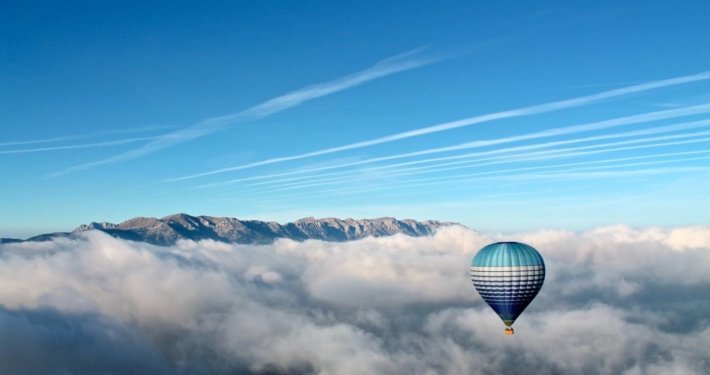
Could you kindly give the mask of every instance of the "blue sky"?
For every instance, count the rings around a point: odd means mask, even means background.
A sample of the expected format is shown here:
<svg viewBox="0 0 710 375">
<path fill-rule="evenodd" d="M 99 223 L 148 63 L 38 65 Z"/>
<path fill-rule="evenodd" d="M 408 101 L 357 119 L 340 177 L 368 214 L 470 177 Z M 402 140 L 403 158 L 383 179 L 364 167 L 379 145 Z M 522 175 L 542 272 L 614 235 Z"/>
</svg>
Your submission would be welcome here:
<svg viewBox="0 0 710 375">
<path fill-rule="evenodd" d="M 386 216 L 457 221 L 476 229 L 508 232 L 544 228 L 582 229 L 616 223 L 669 226 L 707 224 L 710 203 L 710 59 L 710 3 L 705 1 L 600 3 L 540 2 L 391 2 L 274 2 L 186 3 L 162 2 L 4 2 L 0 7 L 0 167 L 2 173 L 0 231 L 1 237 L 25 237 L 42 232 L 64 230 L 92 221 L 118 222 L 136 216 L 163 216 L 178 212 L 283 221 L 309 216 L 364 217 Z"/>
</svg>

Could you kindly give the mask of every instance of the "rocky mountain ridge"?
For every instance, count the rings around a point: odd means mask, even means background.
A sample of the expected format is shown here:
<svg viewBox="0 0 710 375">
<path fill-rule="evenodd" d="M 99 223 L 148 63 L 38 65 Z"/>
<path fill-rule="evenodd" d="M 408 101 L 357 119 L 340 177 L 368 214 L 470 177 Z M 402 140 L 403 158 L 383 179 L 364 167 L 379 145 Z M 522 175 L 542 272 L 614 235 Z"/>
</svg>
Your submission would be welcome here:
<svg viewBox="0 0 710 375">
<path fill-rule="evenodd" d="M 137 217 L 117 224 L 104 222 L 94 222 L 80 226 L 71 232 L 44 234 L 27 239 L 26 241 L 44 241 L 59 237 L 72 237 L 79 233 L 90 230 L 98 230 L 119 238 L 165 246 L 173 245 L 182 238 L 197 241 L 207 239 L 230 243 L 249 244 L 268 244 L 279 238 L 287 238 L 299 241 L 314 239 L 328 241 L 350 241 L 372 236 L 378 237 L 394 235 L 399 233 L 411 236 L 431 236 L 438 228 L 458 224 L 433 220 L 419 221 L 409 219 L 400 220 L 390 217 L 370 219 L 349 219 L 326 218 L 318 219 L 311 217 L 284 224 L 254 220 L 243 220 L 228 217 L 194 216 L 180 213 L 161 218 L 145 217 Z M 17 242 L 22 240 L 10 239 L 0 239 L 0 243 Z"/>
</svg>

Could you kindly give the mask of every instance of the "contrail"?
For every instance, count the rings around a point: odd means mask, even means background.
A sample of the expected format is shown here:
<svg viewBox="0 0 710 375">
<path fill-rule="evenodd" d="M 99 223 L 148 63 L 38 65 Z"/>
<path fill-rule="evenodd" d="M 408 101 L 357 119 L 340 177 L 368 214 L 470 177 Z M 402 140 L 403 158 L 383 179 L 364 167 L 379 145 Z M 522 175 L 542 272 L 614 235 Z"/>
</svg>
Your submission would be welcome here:
<svg viewBox="0 0 710 375">
<path fill-rule="evenodd" d="M 647 142 L 669 139 L 665 137 L 652 137 L 620 142 L 607 143 L 588 146 L 532 152 L 525 152 L 509 155 L 499 155 L 531 150 L 548 148 L 568 144 L 589 142 L 607 139 L 632 137 L 692 129 L 710 126 L 710 120 L 703 120 L 691 122 L 620 133 L 580 138 L 562 141 L 551 142 L 479 152 L 398 163 L 360 169 L 353 171 L 349 170 L 311 175 L 270 179 L 254 182 L 247 181 L 242 187 L 277 185 L 282 188 L 294 186 L 307 186 L 311 183 L 316 182 L 341 181 L 346 182 L 353 178 L 362 178 L 363 173 L 384 171 L 387 177 L 424 173 L 428 171 L 440 171 L 513 162 L 586 155 L 619 150 L 618 148 L 588 151 L 580 151 L 623 144 Z M 692 137 L 706 134 L 702 132 L 671 136 L 671 139 Z M 424 166 L 405 168 L 400 168 L 418 164 L 429 164 Z M 247 177 L 242 180 L 253 179 L 266 176 Z M 311 179 L 306 182 L 294 182 L 294 181 Z M 199 185 L 194 188 L 199 188 L 211 185 Z M 430 164 L 438 161 L 448 162 Z M 488 157 L 480 158 L 488 155 L 497 155 Z M 355 173 L 359 175 L 350 177 Z"/>
<path fill-rule="evenodd" d="M 512 163 L 517 162 L 538 160 L 605 153 L 616 151 L 621 151 L 705 142 L 710 141 L 710 137 L 698 138 L 700 136 L 710 136 L 710 131 L 703 131 L 694 133 L 636 139 L 624 141 L 554 150 L 486 158 L 469 161 L 469 163 L 477 162 L 476 166 L 485 166 Z M 353 177 L 349 179 L 331 180 L 325 179 L 319 182 L 290 184 L 284 184 L 277 188 L 261 188 L 253 192 L 259 194 L 338 184 L 358 181 L 362 178 Z M 470 176 L 503 173 L 511 169 L 441 177 L 430 177 L 396 182 L 392 187 L 402 187 L 409 186 L 403 184 L 415 181 L 446 181 Z M 418 173 L 400 173 L 388 171 L 383 177 L 391 177 L 466 168 L 472 165 L 446 168 Z M 666 140 L 682 139 L 683 138 L 693 138 L 686 140 L 636 145 L 634 144 Z M 705 152 L 685 152 L 687 153 L 659 154 L 653 156 L 683 155 L 687 154 L 704 153 Z M 522 167 L 521 170 L 544 168 L 549 168 L 549 166 Z M 586 161 L 579 164 L 592 164 L 597 161 Z M 644 157 L 632 157 L 627 160 L 630 160 Z M 609 146 L 624 146 L 609 148 Z M 322 190 L 317 193 L 306 194 L 320 194 Z M 416 171 L 418 168 L 410 168 Z"/>
<path fill-rule="evenodd" d="M 360 187 L 356 189 L 348 188 L 332 189 L 320 190 L 316 192 L 307 192 L 281 195 L 270 198 L 285 199 L 290 199 L 317 196 L 359 194 L 363 192 L 379 191 L 383 190 L 398 189 L 406 190 L 412 188 L 435 185 L 487 180 L 496 181 L 503 179 L 517 179 L 524 176 L 539 176 L 539 173 L 529 174 L 519 174 L 504 176 L 489 176 L 496 173 L 509 173 L 515 170 L 502 170 L 472 173 L 441 178 L 438 177 L 414 179 L 385 184 L 380 182 L 376 186 L 364 187 Z M 703 157 L 667 160 L 658 161 L 658 163 L 666 163 L 697 160 L 708 160 L 710 156 Z M 544 174 L 548 176 L 554 175 L 561 178 L 564 172 L 569 175 L 580 173 L 578 172 L 584 168 L 577 168 L 570 170 Z M 692 171 L 696 170 L 710 172 L 710 168 L 700 167 L 690 167 L 686 170 L 680 167 L 673 170 L 676 172 Z M 676 144 L 702 142 L 709 142 L 710 138 L 698 140 L 691 140 L 683 142 L 673 142 Z M 265 191 L 254 192 L 253 196 L 264 192 Z M 622 164 L 612 167 L 620 167 L 627 166 Z"/>
<path fill-rule="evenodd" d="M 74 140 L 78 138 L 74 136 L 66 136 L 64 137 L 47 138 L 34 140 L 18 141 L 6 142 L 0 143 L 0 146 L 4 147 L 7 146 L 14 146 L 34 144 L 45 143 L 50 143 Z"/>
<path fill-rule="evenodd" d="M 153 140 L 158 137 L 153 136 L 151 137 L 139 137 L 115 140 L 111 141 L 98 142 L 81 144 L 58 146 L 10 150 L 4 150 L 0 151 L 0 154 L 10 154 L 29 153 L 53 151 L 73 149 L 93 148 L 100 147 L 120 145 L 130 143 Z"/>
<path fill-rule="evenodd" d="M 572 134 L 589 131 L 600 130 L 628 125 L 661 120 L 710 112 L 710 103 L 674 109 L 651 112 L 589 123 L 545 130 L 521 135 L 485 140 L 481 140 L 454 145 L 380 157 L 373 158 L 340 164 L 261 176 L 248 177 L 201 185 L 198 187 L 211 187 L 272 177 L 281 177 L 290 175 L 308 173 L 361 165 L 425 155 L 505 144 L 520 141 L 537 139 L 555 136 Z M 460 155 L 429 160 L 440 160 L 461 158 Z M 400 164 L 400 165 L 421 163 L 419 161 L 413 161 Z M 486 153 L 497 153 L 502 151 L 494 150 Z M 183 180 L 187 178 L 179 178 L 167 181 Z M 533 146 L 518 146 L 522 147 L 535 147 Z"/>
<path fill-rule="evenodd" d="M 179 181 L 240 170 L 266 165 L 307 158 L 370 146 L 453 129 L 502 119 L 527 116 L 581 106 L 616 97 L 687 83 L 710 79 L 710 71 L 697 74 L 669 79 L 656 81 L 630 86 L 581 97 L 520 108 L 471 117 L 459 120 L 394 134 L 387 136 L 341 146 L 288 156 L 273 158 L 251 163 L 199 173 L 171 179 L 165 181 Z"/>
<path fill-rule="evenodd" d="M 173 126 L 146 126 L 148 127 L 134 128 L 118 129 L 89 133 L 85 133 L 52 138 L 48 138 L 29 140 L 5 142 L 0 143 L 0 147 L 28 145 L 32 144 L 51 143 L 99 137 L 99 136 L 111 134 L 140 133 L 156 130 L 161 130 L 169 128 L 173 128 Z"/>
<path fill-rule="evenodd" d="M 459 165 L 446 167 L 430 168 L 426 167 L 422 168 L 417 168 L 403 169 L 399 171 L 389 172 L 382 176 L 388 178 L 393 177 L 432 173 L 475 167 L 479 167 L 504 164 L 552 159 L 612 152 L 625 150 L 667 146 L 668 145 L 694 143 L 708 140 L 708 138 L 693 139 L 689 141 L 656 143 L 648 145 L 625 147 L 620 147 L 589 151 L 582 151 L 580 150 L 599 148 L 604 146 L 639 143 L 665 139 L 692 138 L 701 135 L 710 135 L 710 132 L 698 132 L 698 133 L 679 136 L 661 137 L 621 142 L 617 142 L 608 144 L 571 148 L 562 150 L 555 150 L 539 152 L 527 153 L 509 156 L 501 156 L 470 161 L 465 165 Z M 343 179 L 326 179 L 310 183 L 290 184 L 285 184 L 273 189 L 262 189 L 263 192 L 281 191 L 328 185 L 341 184 L 358 181 L 357 176 L 349 180 Z"/>
<path fill-rule="evenodd" d="M 289 177 L 249 183 L 245 186 L 268 185 L 278 184 L 282 187 L 293 185 L 284 183 L 309 179 L 313 182 L 335 180 L 331 177 L 347 175 L 355 172 L 360 174 L 370 172 L 375 172 L 386 170 L 387 176 L 399 175 L 404 171 L 426 171 L 431 170 L 435 172 L 446 170 L 464 168 L 480 161 L 530 157 L 541 153 L 525 153 L 467 160 L 475 157 L 546 148 L 562 145 L 626 137 L 634 137 L 700 128 L 710 126 L 710 119 L 657 127 L 627 132 L 579 138 L 568 140 L 534 144 L 452 156 L 427 159 L 359 169 L 355 171 L 343 171 L 303 176 Z M 439 161 L 455 160 L 456 159 L 465 159 L 409 168 L 400 168 L 400 167 L 418 164 L 427 164 Z M 666 138 L 647 138 L 630 141 L 632 143 L 665 139 Z M 578 148 L 573 150 L 585 149 L 611 145 L 603 144 Z M 673 138 L 694 136 L 703 134 L 694 133 L 689 135 L 673 136 Z M 547 153 L 553 153 L 571 150 L 570 149 L 544 151 Z M 463 166 L 439 169 L 446 166 L 462 164 Z"/>
<path fill-rule="evenodd" d="M 617 145 L 633 144 L 670 139 L 687 138 L 692 138 L 700 136 L 710 136 L 710 131 L 681 135 L 649 138 L 625 141 L 599 145 L 595 145 L 572 148 L 564 150 L 553 150 L 508 156 L 501 156 L 470 161 L 468 165 L 461 165 L 444 168 L 412 168 L 399 171 L 388 172 L 381 177 L 394 177 L 429 173 L 433 173 L 457 169 L 504 164 L 527 161 L 532 161 L 574 156 L 587 155 L 608 152 L 626 150 L 630 147 L 622 147 L 592 151 L 576 152 L 578 151 Z M 269 192 L 282 191 L 330 185 L 342 184 L 359 181 L 362 177 L 355 176 L 344 179 L 325 179 L 306 182 L 287 184 L 282 184 L 277 188 L 265 189 L 261 189 L 262 192 Z M 656 147 L 668 144 L 661 143 L 652 145 Z M 697 138 L 690 140 L 693 143 L 697 142 Z M 648 144 L 643 146 L 635 148 L 647 148 Z"/>
<path fill-rule="evenodd" d="M 150 142 L 140 147 L 109 158 L 88 163 L 73 166 L 50 174 L 45 177 L 50 178 L 107 164 L 141 157 L 148 154 L 221 131 L 235 123 L 263 118 L 309 101 L 361 85 L 370 81 L 437 62 L 441 58 L 420 56 L 421 48 L 414 50 L 380 61 L 365 70 L 327 82 L 306 87 L 269 100 L 240 112 L 228 115 L 206 119 L 186 128 L 169 133 Z"/>
</svg>

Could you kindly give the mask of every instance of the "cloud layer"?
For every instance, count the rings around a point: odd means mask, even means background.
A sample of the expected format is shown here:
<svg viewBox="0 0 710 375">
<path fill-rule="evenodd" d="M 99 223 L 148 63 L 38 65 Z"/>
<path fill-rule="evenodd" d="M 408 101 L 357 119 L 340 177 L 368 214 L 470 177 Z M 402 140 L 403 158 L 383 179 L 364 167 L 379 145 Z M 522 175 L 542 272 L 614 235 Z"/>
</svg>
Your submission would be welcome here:
<svg viewBox="0 0 710 375">
<path fill-rule="evenodd" d="M 78 240 L 60 239 L 50 242 L 0 245 L 0 335 L 0 373 L 167 373 L 470 374 L 507 373 L 614 374 L 701 374 L 710 372 L 710 300 L 710 227 L 636 229 L 615 225 L 586 232 L 544 231 L 511 235 L 482 234 L 460 227 L 445 228 L 432 237 L 414 238 L 401 235 L 343 243 L 278 241 L 268 246 L 231 245 L 209 241 L 180 243 L 170 249 L 119 240 L 98 232 L 87 232 Z M 502 239 L 519 239 L 538 248 L 547 261 L 548 276 L 540 294 L 516 323 L 516 336 L 503 336 L 503 325 L 477 295 L 468 279 L 468 266 L 474 253 L 485 244 Z"/>
</svg>

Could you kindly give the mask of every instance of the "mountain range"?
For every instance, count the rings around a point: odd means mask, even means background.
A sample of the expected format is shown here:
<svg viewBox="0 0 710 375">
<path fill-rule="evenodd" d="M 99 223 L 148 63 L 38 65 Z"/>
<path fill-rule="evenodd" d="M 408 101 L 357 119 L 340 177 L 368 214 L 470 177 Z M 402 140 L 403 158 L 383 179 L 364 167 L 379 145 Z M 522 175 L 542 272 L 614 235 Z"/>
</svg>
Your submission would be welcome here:
<svg viewBox="0 0 710 375">
<path fill-rule="evenodd" d="M 229 243 L 250 244 L 268 244 L 281 237 L 299 241 L 314 239 L 328 241 L 344 241 L 355 240 L 371 236 L 382 237 L 401 233 L 410 236 L 431 236 L 438 228 L 459 224 L 432 220 L 418 221 L 409 219 L 400 220 L 390 217 L 368 219 L 306 218 L 284 224 L 254 220 L 243 220 L 228 217 L 194 216 L 181 213 L 160 218 L 146 217 L 137 217 L 117 224 L 104 222 L 94 222 L 80 226 L 70 232 L 61 232 L 38 235 L 25 240 L 5 238 L 0 239 L 0 243 L 31 241 L 45 241 L 63 237 L 74 237 L 79 233 L 90 230 L 98 230 L 118 238 L 164 246 L 172 245 L 183 239 L 198 241 L 208 239 Z"/>
</svg>

